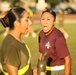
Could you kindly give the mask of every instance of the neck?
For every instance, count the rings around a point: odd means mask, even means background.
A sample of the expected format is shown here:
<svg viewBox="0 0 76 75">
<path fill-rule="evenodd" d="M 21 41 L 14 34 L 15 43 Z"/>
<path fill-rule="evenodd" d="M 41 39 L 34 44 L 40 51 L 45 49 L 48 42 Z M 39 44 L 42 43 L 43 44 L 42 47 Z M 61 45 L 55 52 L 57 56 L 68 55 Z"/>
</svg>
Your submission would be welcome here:
<svg viewBox="0 0 76 75">
<path fill-rule="evenodd" d="M 15 31 L 12 31 L 12 30 L 8 33 L 11 35 L 17 40 L 20 42 L 22 42 L 21 37 L 21 35 Z"/>
</svg>

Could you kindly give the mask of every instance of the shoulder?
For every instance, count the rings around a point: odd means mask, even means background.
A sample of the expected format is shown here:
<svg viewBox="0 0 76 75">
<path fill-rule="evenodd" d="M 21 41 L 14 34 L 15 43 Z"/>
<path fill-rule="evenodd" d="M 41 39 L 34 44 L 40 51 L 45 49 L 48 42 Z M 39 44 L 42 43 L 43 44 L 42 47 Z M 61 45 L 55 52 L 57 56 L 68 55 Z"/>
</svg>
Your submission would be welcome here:
<svg viewBox="0 0 76 75">
<path fill-rule="evenodd" d="M 44 33 L 42 29 L 39 34 L 40 37 L 44 35 Z"/>
<path fill-rule="evenodd" d="M 56 28 L 55 27 L 53 32 L 55 37 L 56 35 L 56 38 L 64 37 L 63 33 L 58 29 Z"/>
<path fill-rule="evenodd" d="M 7 35 L 3 41 L 2 43 L 2 47 L 8 48 L 9 47 L 13 47 L 11 48 L 16 47 L 18 46 L 18 43 L 15 38 L 10 35 Z"/>
</svg>

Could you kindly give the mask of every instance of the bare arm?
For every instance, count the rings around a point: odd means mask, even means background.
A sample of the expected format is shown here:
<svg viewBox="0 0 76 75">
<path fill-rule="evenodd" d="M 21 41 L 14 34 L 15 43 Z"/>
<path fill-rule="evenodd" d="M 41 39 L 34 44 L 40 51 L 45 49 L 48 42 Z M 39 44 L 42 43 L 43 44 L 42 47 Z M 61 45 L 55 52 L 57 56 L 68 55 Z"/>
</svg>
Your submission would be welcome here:
<svg viewBox="0 0 76 75">
<path fill-rule="evenodd" d="M 38 59 L 41 60 L 42 56 L 42 52 L 41 54 L 40 52 L 39 57 Z"/>
<path fill-rule="evenodd" d="M 6 64 L 6 67 L 8 71 L 9 75 L 18 75 L 18 68 L 8 64 Z"/>
<path fill-rule="evenodd" d="M 64 58 L 65 62 L 65 66 L 64 75 L 70 75 L 71 71 L 71 59 L 70 55 Z"/>
<path fill-rule="evenodd" d="M 33 70 L 33 75 L 37 75 L 37 68 L 36 68 L 34 69 Z M 39 59 L 40 61 L 42 57 L 42 53 L 39 54 L 38 63 L 39 61 Z M 37 63 L 37 65 L 38 65 L 38 64 Z"/>
</svg>

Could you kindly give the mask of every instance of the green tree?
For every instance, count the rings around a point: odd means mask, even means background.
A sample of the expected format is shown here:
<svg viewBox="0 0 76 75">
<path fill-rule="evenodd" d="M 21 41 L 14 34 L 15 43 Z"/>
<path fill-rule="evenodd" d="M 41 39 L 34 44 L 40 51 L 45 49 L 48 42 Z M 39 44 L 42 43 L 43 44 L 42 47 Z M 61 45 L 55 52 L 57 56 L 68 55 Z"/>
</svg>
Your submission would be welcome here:
<svg viewBox="0 0 76 75">
<path fill-rule="evenodd" d="M 61 1 L 59 0 L 45 0 L 45 2 L 49 3 L 51 7 L 52 8 Z"/>
<path fill-rule="evenodd" d="M 7 0 L 9 2 L 14 2 L 15 3 L 21 1 L 19 0 Z M 6 0 L 5 0 L 5 1 L 6 1 Z"/>
<path fill-rule="evenodd" d="M 52 4 L 53 5 L 57 5 L 55 4 L 59 3 L 60 0 L 45 0 L 46 2 Z"/>
</svg>

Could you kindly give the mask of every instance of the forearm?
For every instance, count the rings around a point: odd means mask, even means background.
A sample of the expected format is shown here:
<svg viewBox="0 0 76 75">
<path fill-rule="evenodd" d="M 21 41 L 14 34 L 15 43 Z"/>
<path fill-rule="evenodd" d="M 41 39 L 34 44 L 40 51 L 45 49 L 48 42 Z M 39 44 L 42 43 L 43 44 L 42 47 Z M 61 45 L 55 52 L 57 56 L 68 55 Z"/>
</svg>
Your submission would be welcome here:
<svg viewBox="0 0 76 75">
<path fill-rule="evenodd" d="M 41 60 L 42 56 L 42 53 L 40 53 L 38 60 Z"/>
<path fill-rule="evenodd" d="M 64 75 L 70 75 L 71 71 L 71 59 L 68 55 L 69 59 L 67 59 L 67 62 L 65 59 L 65 64 Z"/>
<path fill-rule="evenodd" d="M 33 71 L 33 75 L 37 75 L 37 68 L 34 68 Z"/>
</svg>

